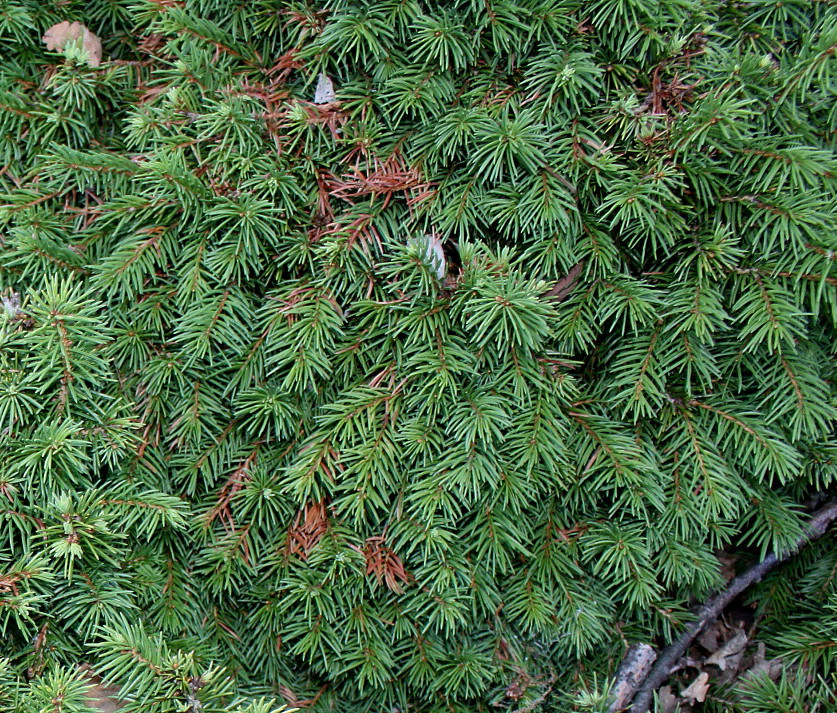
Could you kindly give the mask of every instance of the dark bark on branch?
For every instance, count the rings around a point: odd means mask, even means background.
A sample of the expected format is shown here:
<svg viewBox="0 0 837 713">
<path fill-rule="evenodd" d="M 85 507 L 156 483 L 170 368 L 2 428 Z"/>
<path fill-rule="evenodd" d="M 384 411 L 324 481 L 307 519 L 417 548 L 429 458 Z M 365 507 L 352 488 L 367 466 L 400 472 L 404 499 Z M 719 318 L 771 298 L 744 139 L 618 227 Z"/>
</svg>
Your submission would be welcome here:
<svg viewBox="0 0 837 713">
<path fill-rule="evenodd" d="M 788 560 L 809 543 L 822 536 L 837 517 L 837 501 L 832 501 L 813 515 L 792 548 L 779 554 L 770 553 L 764 559 L 733 579 L 726 589 L 710 598 L 697 612 L 696 620 L 688 624 L 682 635 L 661 653 L 655 664 L 637 690 L 630 713 L 647 713 L 652 703 L 655 690 L 669 678 L 671 670 L 695 638 L 708 624 L 712 623 L 735 598 L 751 585 L 759 581 L 774 568 Z"/>
</svg>

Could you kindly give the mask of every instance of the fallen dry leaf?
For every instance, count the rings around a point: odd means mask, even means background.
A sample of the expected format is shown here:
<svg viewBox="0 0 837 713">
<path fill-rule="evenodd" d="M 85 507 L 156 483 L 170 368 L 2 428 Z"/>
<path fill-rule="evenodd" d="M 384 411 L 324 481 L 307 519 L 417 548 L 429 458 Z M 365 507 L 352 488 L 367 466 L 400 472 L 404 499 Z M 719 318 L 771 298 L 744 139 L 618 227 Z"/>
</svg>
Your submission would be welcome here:
<svg viewBox="0 0 837 713">
<path fill-rule="evenodd" d="M 557 281 L 556 284 L 544 295 L 560 302 L 564 300 L 570 295 L 577 284 L 584 267 L 584 261 L 580 261 L 571 267 L 566 276 Z"/>
<path fill-rule="evenodd" d="M 14 318 L 23 312 L 20 308 L 20 295 L 12 291 L 10 294 L 1 296 L 0 300 L 9 318 Z"/>
<path fill-rule="evenodd" d="M 709 674 L 703 671 L 681 694 L 682 698 L 692 703 L 699 702 L 704 702 L 709 688 Z"/>
<path fill-rule="evenodd" d="M 675 713 L 678 707 L 678 702 L 677 697 L 673 694 L 671 685 L 667 685 L 660 688 L 658 692 L 659 704 L 659 713 Z"/>
<path fill-rule="evenodd" d="M 775 659 L 767 660 L 765 655 L 766 649 L 764 642 L 759 642 L 750 668 L 741 675 L 742 680 L 746 680 L 758 675 L 766 673 L 770 679 L 775 681 L 781 673 L 782 667 L 782 663 L 781 659 Z"/>
<path fill-rule="evenodd" d="M 447 273 L 447 263 L 442 244 L 441 236 L 435 233 L 431 233 L 420 237 L 412 237 L 407 240 L 407 244 L 411 246 L 417 246 L 422 260 L 424 262 L 434 270 L 438 279 L 443 279 Z"/>
<path fill-rule="evenodd" d="M 100 685 L 94 685 L 88 692 L 88 699 L 90 700 L 92 707 L 104 713 L 114 713 L 122 709 L 122 705 L 114 698 L 120 692 L 114 687 L 107 687 Z"/>
<path fill-rule="evenodd" d="M 321 72 L 319 76 L 315 91 L 314 104 L 329 104 L 335 100 L 335 92 L 333 82 L 324 72 Z"/>
<path fill-rule="evenodd" d="M 739 630 L 736 634 L 719 649 L 706 660 L 706 664 L 713 664 L 719 667 L 723 671 L 729 668 L 735 668 L 740 659 L 744 649 L 747 645 L 748 639 L 747 635 L 743 630 Z"/>
<path fill-rule="evenodd" d="M 82 664 L 79 668 L 90 687 L 87 693 L 88 705 L 92 708 L 103 713 L 115 713 L 123 708 L 123 705 L 117 700 L 119 695 L 119 689 L 114 686 L 105 685 L 99 676 L 86 664 Z"/>
<path fill-rule="evenodd" d="M 81 47 L 89 66 L 96 67 L 100 66 L 102 55 L 102 47 L 101 40 L 85 26 L 78 22 L 63 21 L 49 28 L 45 33 L 42 39 L 48 50 L 53 51 L 63 52 L 68 45 L 75 42 L 81 41 Z"/>
<path fill-rule="evenodd" d="M 698 644 L 711 654 L 717 651 L 720 645 L 719 640 L 721 637 L 723 625 L 717 620 L 709 626 L 705 628 L 697 638 Z"/>
</svg>

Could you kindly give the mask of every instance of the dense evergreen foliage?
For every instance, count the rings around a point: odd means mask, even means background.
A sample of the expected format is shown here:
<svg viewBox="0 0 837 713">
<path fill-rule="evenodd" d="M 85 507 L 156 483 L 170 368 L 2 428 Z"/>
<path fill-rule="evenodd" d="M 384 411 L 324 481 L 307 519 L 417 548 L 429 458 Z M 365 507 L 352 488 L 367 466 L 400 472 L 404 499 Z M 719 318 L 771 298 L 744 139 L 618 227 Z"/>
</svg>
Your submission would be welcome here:
<svg viewBox="0 0 837 713">
<path fill-rule="evenodd" d="M 726 548 L 743 564 L 796 539 L 807 510 L 835 485 L 835 430 L 837 13 L 830 2 L 811 0 L 331 0 L 0 0 L 0 658 L 0 708 L 5 711 L 85 712 L 82 662 L 119 685 L 133 711 L 275 711 L 282 702 L 318 711 L 607 710 L 607 680 L 631 641 L 665 642 L 677 632 L 693 603 L 724 582 L 715 552 Z M 753 591 L 768 649 L 789 664 L 778 683 L 763 677 L 744 698 L 731 691 L 705 708 L 755 713 L 826 706 L 837 658 L 837 550 L 829 535 Z M 103 41 L 101 64 L 78 41 L 49 52 L 41 36 L 60 21 L 79 21 Z"/>
</svg>

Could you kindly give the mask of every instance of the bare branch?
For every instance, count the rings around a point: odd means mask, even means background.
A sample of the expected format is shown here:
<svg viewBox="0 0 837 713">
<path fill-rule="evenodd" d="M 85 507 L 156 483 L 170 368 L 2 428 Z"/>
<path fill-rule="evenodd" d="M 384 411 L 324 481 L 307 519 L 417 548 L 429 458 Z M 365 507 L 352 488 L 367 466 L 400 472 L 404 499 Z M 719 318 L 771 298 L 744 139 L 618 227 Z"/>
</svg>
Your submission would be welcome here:
<svg viewBox="0 0 837 713">
<path fill-rule="evenodd" d="M 695 638 L 708 624 L 712 623 L 735 598 L 751 585 L 759 581 L 777 566 L 787 561 L 811 542 L 822 536 L 837 517 L 837 501 L 832 501 L 814 514 L 792 548 L 784 552 L 768 554 L 764 559 L 733 579 L 726 589 L 710 598 L 697 612 L 696 620 L 688 624 L 681 636 L 662 652 L 646 678 L 638 687 L 630 713 L 648 713 L 652 702 L 655 690 L 669 678 L 671 670 Z"/>
</svg>

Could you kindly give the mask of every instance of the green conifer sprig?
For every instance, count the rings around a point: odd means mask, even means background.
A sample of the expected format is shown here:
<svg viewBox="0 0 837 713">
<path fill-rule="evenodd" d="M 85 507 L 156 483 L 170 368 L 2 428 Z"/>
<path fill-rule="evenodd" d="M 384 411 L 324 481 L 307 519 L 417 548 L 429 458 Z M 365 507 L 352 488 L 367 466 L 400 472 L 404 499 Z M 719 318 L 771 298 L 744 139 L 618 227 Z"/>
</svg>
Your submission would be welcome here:
<svg viewBox="0 0 837 713">
<path fill-rule="evenodd" d="M 628 642 L 669 639 L 688 618 L 689 605 L 723 583 L 715 552 L 724 547 L 747 561 L 797 539 L 807 504 L 835 487 L 835 328 L 837 317 L 834 59 L 837 17 L 827 2 L 611 0 L 368 1 L 96 0 L 53 3 L 3 0 L 0 4 L 0 598 L 0 706 L 11 711 L 89 711 L 83 663 L 119 686 L 129 710 L 274 712 L 284 703 L 317 711 L 604 710 L 608 678 Z M 768 649 L 819 678 L 815 694 L 789 669 L 780 680 L 745 683 L 724 698 L 741 713 L 827 700 L 835 686 L 833 538 L 825 537 L 754 592 Z M 92 68 L 80 48 L 48 52 L 40 37 L 62 21 L 82 23 L 103 40 L 103 62 Z M 323 77 L 335 87 L 334 101 L 313 102 Z"/>
</svg>

